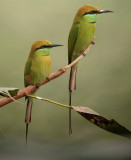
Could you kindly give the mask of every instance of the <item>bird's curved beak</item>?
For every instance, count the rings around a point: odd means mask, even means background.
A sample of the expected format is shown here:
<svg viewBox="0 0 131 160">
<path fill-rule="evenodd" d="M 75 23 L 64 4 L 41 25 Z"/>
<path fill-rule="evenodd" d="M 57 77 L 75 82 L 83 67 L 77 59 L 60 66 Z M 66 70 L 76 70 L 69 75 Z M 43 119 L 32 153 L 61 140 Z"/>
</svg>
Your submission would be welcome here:
<svg viewBox="0 0 131 160">
<path fill-rule="evenodd" d="M 105 13 L 114 12 L 110 10 L 100 10 L 99 9 L 98 14 Z"/>
<path fill-rule="evenodd" d="M 56 44 L 52 44 L 51 43 L 50 48 L 62 46 L 64 45 Z"/>
</svg>

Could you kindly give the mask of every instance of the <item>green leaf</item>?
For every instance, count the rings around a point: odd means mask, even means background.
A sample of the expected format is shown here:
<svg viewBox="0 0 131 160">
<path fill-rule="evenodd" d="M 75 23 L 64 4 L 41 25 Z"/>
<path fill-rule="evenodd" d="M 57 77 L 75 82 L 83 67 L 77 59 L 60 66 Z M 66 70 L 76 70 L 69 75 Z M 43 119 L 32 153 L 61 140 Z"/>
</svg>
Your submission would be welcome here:
<svg viewBox="0 0 131 160">
<path fill-rule="evenodd" d="M 82 116 L 94 124 L 103 129 L 112 133 L 113 133 L 129 138 L 131 138 L 131 131 L 130 131 L 126 128 L 118 123 L 117 121 L 113 120 L 114 119 L 109 120 L 103 117 L 94 111 L 87 107 L 83 107 L 83 106 L 78 107 L 72 106 L 73 109 Z"/>
<path fill-rule="evenodd" d="M 4 97 L 8 97 L 13 98 L 11 97 L 16 96 L 19 90 L 18 88 L 4 88 L 0 87 L 0 95 Z"/>
</svg>

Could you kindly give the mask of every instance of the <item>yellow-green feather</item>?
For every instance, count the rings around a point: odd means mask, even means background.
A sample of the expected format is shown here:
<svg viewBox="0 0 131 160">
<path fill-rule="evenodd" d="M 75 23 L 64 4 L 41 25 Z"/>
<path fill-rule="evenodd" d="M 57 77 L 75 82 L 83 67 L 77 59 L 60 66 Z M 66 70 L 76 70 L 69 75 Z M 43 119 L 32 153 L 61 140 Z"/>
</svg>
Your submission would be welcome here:
<svg viewBox="0 0 131 160">
<path fill-rule="evenodd" d="M 99 9 L 95 7 L 87 5 L 81 7 L 78 11 L 74 19 L 72 27 L 69 34 L 68 43 L 68 63 L 70 63 L 76 59 L 80 54 L 80 53 L 85 51 L 85 50 L 91 42 L 94 36 L 94 34 L 96 26 L 96 21 L 97 15 L 87 15 L 86 17 L 85 13 L 86 13 L 93 10 L 94 11 L 99 11 Z M 71 105 L 71 97 L 72 91 L 76 89 L 76 75 L 77 71 L 78 63 L 73 66 L 72 67 L 70 72 L 69 87 L 69 105 Z M 71 124 L 71 109 L 69 109 L 69 134 L 72 133 Z"/>
<path fill-rule="evenodd" d="M 91 42 L 94 36 L 94 34 L 96 27 L 96 23 L 89 23 L 92 22 L 96 22 L 97 15 L 96 14 L 92 15 L 87 15 L 89 16 L 84 15 L 85 13 L 93 10 L 94 11 L 99 11 L 99 9 L 95 7 L 87 5 L 81 7 L 78 11 L 74 19 L 72 27 L 69 34 L 68 43 L 68 63 L 70 63 L 76 59 L 80 54 L 82 52 L 86 49 Z M 78 64 L 76 64 L 72 67 L 71 71 L 69 85 L 69 90 L 71 91 L 75 89 L 76 89 L 76 77 L 73 76 L 76 76 L 77 68 Z"/>
<path fill-rule="evenodd" d="M 25 87 L 29 86 L 30 85 L 35 85 L 39 84 L 49 76 L 51 67 L 51 60 L 49 54 L 50 50 L 49 48 L 45 48 L 39 49 L 38 48 L 44 45 L 48 46 L 48 45 L 52 44 L 48 41 L 41 40 L 43 41 L 37 41 L 32 45 L 30 53 L 25 66 L 24 75 L 24 81 Z M 29 98 L 28 97 L 27 104 L 26 113 L 25 117 L 26 127 L 26 141 L 27 143 L 28 126 L 28 125 L 31 121 L 31 112 L 33 103 L 33 99 Z M 34 95 L 37 90 L 36 88 L 36 90 L 31 93 Z"/>
</svg>

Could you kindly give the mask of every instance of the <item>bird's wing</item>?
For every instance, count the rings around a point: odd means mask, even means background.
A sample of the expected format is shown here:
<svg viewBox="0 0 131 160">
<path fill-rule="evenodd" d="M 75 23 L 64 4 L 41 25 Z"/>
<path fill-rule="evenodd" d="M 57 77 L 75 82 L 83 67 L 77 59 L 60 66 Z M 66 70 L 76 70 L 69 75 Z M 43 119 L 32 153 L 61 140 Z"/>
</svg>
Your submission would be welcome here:
<svg viewBox="0 0 131 160">
<path fill-rule="evenodd" d="M 28 59 L 25 66 L 24 75 L 24 81 L 25 87 L 29 85 L 29 78 L 31 74 L 31 73 L 32 59 L 30 59 L 32 58 Z"/>
<path fill-rule="evenodd" d="M 76 42 L 80 27 L 80 23 L 77 23 L 73 25 L 69 34 L 68 43 L 68 62 L 70 65 L 71 61 L 73 52 Z"/>
</svg>

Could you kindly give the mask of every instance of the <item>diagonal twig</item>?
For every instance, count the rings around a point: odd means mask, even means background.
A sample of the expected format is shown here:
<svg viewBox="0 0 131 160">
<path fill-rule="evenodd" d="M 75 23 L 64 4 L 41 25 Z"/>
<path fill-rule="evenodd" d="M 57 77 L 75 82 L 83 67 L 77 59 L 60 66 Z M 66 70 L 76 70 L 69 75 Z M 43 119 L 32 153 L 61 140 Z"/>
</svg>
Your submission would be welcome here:
<svg viewBox="0 0 131 160">
<path fill-rule="evenodd" d="M 93 40 L 88 47 L 84 52 L 84 54 L 80 54 L 80 56 L 71 63 L 68 65 L 60 69 L 55 72 L 51 73 L 48 78 L 43 81 L 39 86 L 39 87 L 58 77 L 65 73 L 65 72 L 75 64 L 87 54 L 94 43 L 91 43 L 95 41 L 95 37 L 94 36 Z M 26 94 L 30 93 L 36 89 L 36 86 L 35 85 L 31 85 L 19 91 L 17 95 L 12 97 L 14 98 L 12 99 L 11 98 L 7 98 L 7 97 L 0 99 L 0 107 L 2 107 L 9 103 L 14 101 L 13 99 L 14 99 L 16 100 L 21 98 L 25 96 Z"/>
</svg>

